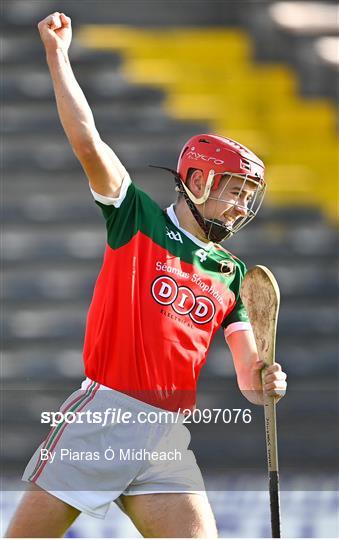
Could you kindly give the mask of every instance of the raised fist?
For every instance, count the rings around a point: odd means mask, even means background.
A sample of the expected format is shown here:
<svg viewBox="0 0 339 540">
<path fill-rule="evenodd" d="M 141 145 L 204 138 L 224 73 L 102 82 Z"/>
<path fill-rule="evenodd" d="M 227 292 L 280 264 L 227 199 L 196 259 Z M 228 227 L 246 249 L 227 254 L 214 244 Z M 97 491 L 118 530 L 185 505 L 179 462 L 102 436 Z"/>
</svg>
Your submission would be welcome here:
<svg viewBox="0 0 339 540">
<path fill-rule="evenodd" d="M 47 51 L 51 51 L 61 49 L 65 52 L 67 52 L 72 39 L 72 34 L 71 19 L 64 14 L 65 13 L 54 12 L 38 23 L 38 27 L 41 38 Z"/>
</svg>

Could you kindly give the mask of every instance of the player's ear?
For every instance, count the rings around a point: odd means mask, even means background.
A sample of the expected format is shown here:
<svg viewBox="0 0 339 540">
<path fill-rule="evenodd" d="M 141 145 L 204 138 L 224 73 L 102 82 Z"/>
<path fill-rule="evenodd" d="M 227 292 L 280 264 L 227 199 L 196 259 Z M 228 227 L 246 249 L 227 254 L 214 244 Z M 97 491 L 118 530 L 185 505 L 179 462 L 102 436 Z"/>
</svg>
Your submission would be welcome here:
<svg viewBox="0 0 339 540">
<path fill-rule="evenodd" d="M 195 169 L 191 173 L 187 182 L 188 187 L 193 194 L 194 195 L 198 198 L 204 193 L 204 180 L 202 171 L 199 169 Z"/>
</svg>

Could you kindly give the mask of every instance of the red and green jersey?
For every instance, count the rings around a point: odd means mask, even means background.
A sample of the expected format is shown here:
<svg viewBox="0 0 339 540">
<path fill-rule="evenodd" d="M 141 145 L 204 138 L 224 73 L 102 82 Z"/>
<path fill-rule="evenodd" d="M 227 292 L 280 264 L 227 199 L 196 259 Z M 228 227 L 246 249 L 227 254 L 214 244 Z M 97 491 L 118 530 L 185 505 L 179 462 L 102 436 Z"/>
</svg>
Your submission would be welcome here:
<svg viewBox="0 0 339 540">
<path fill-rule="evenodd" d="M 145 193 L 125 179 L 120 198 L 113 204 L 101 203 L 105 198 L 94 194 L 106 220 L 107 232 L 107 243 L 102 267 L 96 283 L 88 315 L 84 348 L 85 374 L 94 381 L 148 403 L 169 410 L 193 408 L 196 400 L 196 386 L 200 370 L 204 363 L 214 334 L 222 325 L 228 333 L 241 328 L 249 328 L 248 318 L 239 295 L 240 284 L 246 270 L 244 264 L 219 245 L 203 243 L 179 227 L 173 207 L 164 211 Z"/>
</svg>

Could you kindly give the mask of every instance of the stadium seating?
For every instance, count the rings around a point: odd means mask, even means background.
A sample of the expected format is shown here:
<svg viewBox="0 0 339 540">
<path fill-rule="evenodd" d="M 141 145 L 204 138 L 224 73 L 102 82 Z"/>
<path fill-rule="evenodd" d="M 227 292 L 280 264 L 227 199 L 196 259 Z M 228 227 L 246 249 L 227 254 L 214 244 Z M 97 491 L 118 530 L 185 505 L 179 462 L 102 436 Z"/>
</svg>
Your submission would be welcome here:
<svg viewBox="0 0 339 540">
<path fill-rule="evenodd" d="M 166 107 L 170 113 L 180 119 L 204 119 L 210 122 L 216 132 L 223 133 L 240 140 L 266 157 L 270 182 L 269 195 L 273 203 L 298 204 L 306 201 L 310 204 L 321 204 L 333 220 L 339 220 L 337 202 L 333 196 L 337 187 L 337 178 L 331 173 L 336 167 L 336 154 L 338 143 L 335 131 L 335 118 L 334 107 L 324 100 L 317 98 L 306 102 L 299 97 L 296 77 L 287 67 L 276 65 L 251 65 L 251 47 L 248 37 L 243 32 L 220 29 L 184 29 L 175 31 L 141 30 L 133 28 L 91 25 L 82 29 L 78 35 L 86 45 L 104 50 L 121 51 L 125 57 L 124 74 L 136 84 L 152 84 L 167 91 Z M 325 175 L 328 181 L 319 183 L 319 177 Z"/>
</svg>

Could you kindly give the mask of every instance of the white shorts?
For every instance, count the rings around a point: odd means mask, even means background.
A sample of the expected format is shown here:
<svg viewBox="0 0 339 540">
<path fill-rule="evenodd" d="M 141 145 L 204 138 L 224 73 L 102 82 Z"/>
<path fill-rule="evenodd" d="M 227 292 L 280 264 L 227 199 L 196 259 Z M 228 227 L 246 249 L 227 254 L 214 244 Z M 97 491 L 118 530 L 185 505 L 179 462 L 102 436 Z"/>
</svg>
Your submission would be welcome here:
<svg viewBox="0 0 339 540">
<path fill-rule="evenodd" d="M 87 379 L 79 390 L 73 393 L 60 408 L 61 413 L 55 423 L 60 421 L 49 433 L 32 457 L 25 470 L 23 480 L 31 482 L 83 512 L 99 518 L 104 518 L 112 501 L 117 501 L 120 495 L 132 495 L 158 493 L 198 493 L 205 496 L 204 483 L 193 453 L 188 447 L 190 440 L 190 433 L 182 422 L 183 416 L 147 404 Z"/>
</svg>

